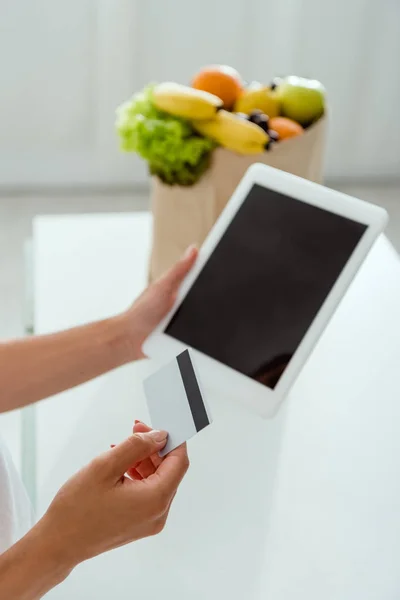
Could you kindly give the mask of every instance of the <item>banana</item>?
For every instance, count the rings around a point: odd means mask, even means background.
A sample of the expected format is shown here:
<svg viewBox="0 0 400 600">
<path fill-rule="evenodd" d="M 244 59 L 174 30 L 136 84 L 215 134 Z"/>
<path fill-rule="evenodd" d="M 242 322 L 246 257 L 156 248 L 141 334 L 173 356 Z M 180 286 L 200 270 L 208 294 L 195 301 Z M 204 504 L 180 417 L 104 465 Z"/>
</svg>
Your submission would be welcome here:
<svg viewBox="0 0 400 600">
<path fill-rule="evenodd" d="M 264 152 L 269 141 L 269 136 L 261 127 L 234 114 L 224 110 L 219 110 L 214 119 L 206 121 L 193 121 L 192 125 L 197 132 L 212 139 L 222 146 L 232 151 L 242 154 L 256 154 Z"/>
<path fill-rule="evenodd" d="M 166 82 L 155 86 L 152 97 L 154 105 L 160 110 L 164 111 L 172 115 L 192 120 L 194 119 L 205 120 L 211 119 L 215 116 L 217 111 L 223 104 L 221 99 L 210 93 L 175 83 L 170 82 Z"/>
</svg>

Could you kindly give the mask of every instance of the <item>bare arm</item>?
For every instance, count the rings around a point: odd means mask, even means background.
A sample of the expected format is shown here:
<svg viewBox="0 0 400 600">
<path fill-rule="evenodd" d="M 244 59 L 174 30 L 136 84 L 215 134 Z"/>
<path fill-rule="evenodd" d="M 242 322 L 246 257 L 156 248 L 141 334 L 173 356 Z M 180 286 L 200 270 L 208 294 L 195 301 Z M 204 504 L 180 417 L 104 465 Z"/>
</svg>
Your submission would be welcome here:
<svg viewBox="0 0 400 600">
<path fill-rule="evenodd" d="M 84 382 L 136 358 L 134 344 L 127 334 L 128 328 L 127 318 L 122 316 L 75 328 L 59 333 L 0 343 L 0 379 L 1 383 L 0 402 L 0 412 L 6 411 L 27 405 Z"/>
<path fill-rule="evenodd" d="M 77 565 L 86 560 L 117 547 L 159 533 L 164 527 L 172 501 L 189 465 L 186 446 L 181 446 L 162 460 L 157 453 L 165 446 L 168 432 L 152 431 L 141 423 L 138 431 L 111 450 L 96 458 L 68 481 L 58 493 L 41 521 L 21 540 L 0 557 L 0 599 L 5 600 L 39 600 L 51 589 L 63 581 Z M 138 471 L 146 472 L 145 476 L 135 479 L 125 476 L 133 464 Z"/>
<path fill-rule="evenodd" d="M 85 382 L 106 372 L 129 362 L 143 357 L 141 348 L 145 339 L 172 307 L 180 285 L 196 260 L 197 252 L 193 247 L 165 276 L 148 288 L 129 310 L 119 316 L 59 333 L 0 343 L 0 413 L 27 405 Z"/>
<path fill-rule="evenodd" d="M 69 575 L 71 568 L 67 568 L 62 553 L 40 522 L 21 540 L 6 552 L 0 556 L 0 597 L 5 598 L 23 600 L 37 600 L 42 597 L 51 589 L 60 583 Z"/>
</svg>

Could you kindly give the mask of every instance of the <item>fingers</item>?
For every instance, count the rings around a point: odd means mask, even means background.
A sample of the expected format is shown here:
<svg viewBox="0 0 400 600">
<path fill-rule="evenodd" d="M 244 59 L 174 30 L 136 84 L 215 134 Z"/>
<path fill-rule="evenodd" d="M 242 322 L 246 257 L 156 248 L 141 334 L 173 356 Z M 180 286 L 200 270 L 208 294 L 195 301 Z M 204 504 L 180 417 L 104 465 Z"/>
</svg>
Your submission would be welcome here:
<svg viewBox="0 0 400 600">
<path fill-rule="evenodd" d="M 146 478 L 153 474 L 161 463 L 163 459 L 157 454 L 152 455 L 150 458 L 144 460 L 136 465 L 136 471 L 142 478 Z M 152 430 L 147 425 L 139 421 L 135 421 L 135 424 L 133 430 L 134 433 L 145 433 Z"/>
<path fill-rule="evenodd" d="M 133 429 L 133 433 L 145 433 L 151 431 L 151 427 L 140 421 L 136 420 L 135 421 Z"/>
<path fill-rule="evenodd" d="M 130 467 L 127 471 L 128 476 L 133 479 L 137 480 L 141 480 L 144 478 L 137 472 L 135 467 Z M 110 446 L 111 448 L 115 448 L 115 444 L 111 444 Z"/>
<path fill-rule="evenodd" d="M 135 468 L 137 472 L 141 477 L 143 479 L 145 479 L 149 477 L 155 473 L 156 469 L 150 458 L 146 459 L 137 465 Z"/>
<path fill-rule="evenodd" d="M 138 472 L 135 467 L 131 467 L 133 468 L 129 468 L 127 472 L 126 472 L 128 476 L 132 479 L 140 481 L 144 478 Z"/>
<path fill-rule="evenodd" d="M 134 465 L 146 459 L 160 451 L 165 446 L 167 439 L 167 432 L 153 431 L 143 433 L 135 433 L 124 441 L 116 446 L 111 450 L 105 453 L 101 459 L 105 463 L 104 466 L 106 472 L 117 481 Z"/>
<path fill-rule="evenodd" d="M 131 478 L 136 480 L 149 479 L 153 483 L 163 487 L 165 494 L 172 498 L 187 471 L 189 464 L 186 443 L 173 451 L 163 459 L 159 457 L 158 453 L 166 443 L 166 439 L 157 446 L 149 447 L 145 450 L 142 443 L 146 438 L 151 437 L 152 431 L 147 425 L 138 421 L 135 421 L 133 436 L 118 446 L 114 447 L 113 453 L 121 454 L 111 466 L 111 473 L 118 480 L 126 471 Z M 132 450 L 132 446 L 141 446 L 140 452 Z"/>
<path fill-rule="evenodd" d="M 192 268 L 198 257 L 198 249 L 194 246 L 190 246 L 186 251 L 182 258 L 166 272 L 159 281 L 159 284 L 165 286 L 172 291 L 178 289 L 186 276 Z"/>
<path fill-rule="evenodd" d="M 151 479 L 156 483 L 164 488 L 165 493 L 172 497 L 181 482 L 187 471 L 189 466 L 189 462 L 186 444 L 183 444 L 167 455 L 162 462 Z"/>
<path fill-rule="evenodd" d="M 133 430 L 134 433 L 144 433 L 152 430 L 151 429 L 151 428 L 144 423 L 136 420 L 135 423 Z M 160 465 L 163 459 L 160 457 L 158 453 L 156 453 L 150 457 L 150 459 L 156 469 Z"/>
<path fill-rule="evenodd" d="M 143 460 L 134 467 L 137 473 L 144 478 L 151 478 L 148 480 L 163 487 L 166 495 L 170 496 L 172 501 L 177 489 L 188 469 L 189 463 L 186 444 L 183 444 L 163 458 L 159 457 L 158 453 L 154 454 L 150 457 Z M 141 432 L 148 432 L 151 428 L 139 421 L 135 421 L 133 431 L 138 433 Z"/>
</svg>

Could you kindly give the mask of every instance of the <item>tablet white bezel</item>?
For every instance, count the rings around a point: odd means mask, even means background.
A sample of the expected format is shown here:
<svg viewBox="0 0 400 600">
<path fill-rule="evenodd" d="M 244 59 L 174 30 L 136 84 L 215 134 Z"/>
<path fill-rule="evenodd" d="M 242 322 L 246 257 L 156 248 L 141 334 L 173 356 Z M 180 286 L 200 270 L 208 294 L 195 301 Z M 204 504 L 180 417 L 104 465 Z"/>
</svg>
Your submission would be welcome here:
<svg viewBox="0 0 400 600">
<path fill-rule="evenodd" d="M 294 382 L 325 328 L 344 294 L 378 235 L 382 232 L 388 220 L 387 214 L 384 209 L 265 165 L 255 163 L 248 170 L 236 189 L 226 207 L 202 246 L 195 266 L 182 285 L 176 302 L 172 310 L 145 342 L 144 351 L 148 356 L 166 361 L 172 356 L 177 354 L 188 346 L 163 332 L 190 289 L 253 186 L 257 184 L 306 203 L 364 224 L 367 228 L 361 239 L 331 290 L 275 388 L 272 390 L 246 376 L 192 348 L 198 364 L 201 368 L 202 380 L 207 390 L 230 396 L 245 403 L 248 408 L 265 417 L 272 417 Z"/>
</svg>

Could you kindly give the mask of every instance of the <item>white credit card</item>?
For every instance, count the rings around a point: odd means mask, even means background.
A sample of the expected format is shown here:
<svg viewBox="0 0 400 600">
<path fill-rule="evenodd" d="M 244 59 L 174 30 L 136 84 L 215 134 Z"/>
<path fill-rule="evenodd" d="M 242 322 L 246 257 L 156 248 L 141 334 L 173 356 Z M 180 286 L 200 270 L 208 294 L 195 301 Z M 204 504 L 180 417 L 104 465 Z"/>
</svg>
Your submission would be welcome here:
<svg viewBox="0 0 400 600">
<path fill-rule="evenodd" d="M 165 448 L 160 452 L 160 456 L 164 456 L 183 443 L 187 441 L 212 422 L 209 411 L 205 404 L 193 363 L 193 354 L 186 350 L 171 362 L 149 377 L 144 382 L 144 388 L 148 406 L 152 428 L 167 431 L 169 435 Z"/>
</svg>

